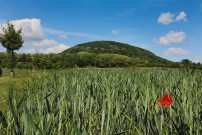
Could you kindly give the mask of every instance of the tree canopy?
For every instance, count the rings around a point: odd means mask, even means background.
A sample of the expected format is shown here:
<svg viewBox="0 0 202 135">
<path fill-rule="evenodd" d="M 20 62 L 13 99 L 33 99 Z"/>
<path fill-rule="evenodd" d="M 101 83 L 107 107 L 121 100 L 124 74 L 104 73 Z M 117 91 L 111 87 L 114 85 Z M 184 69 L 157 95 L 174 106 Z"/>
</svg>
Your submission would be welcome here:
<svg viewBox="0 0 202 135">
<path fill-rule="evenodd" d="M 11 51 L 17 50 L 21 48 L 24 41 L 23 40 L 21 34 L 22 29 L 20 29 L 16 31 L 13 24 L 9 22 L 7 22 L 7 27 L 3 27 L 2 30 L 3 30 L 3 34 L 0 34 L 0 42 L 1 42 L 3 47 L 7 49 L 8 52 L 13 52 Z"/>
<path fill-rule="evenodd" d="M 8 53 L 11 53 L 10 62 L 10 70 L 13 76 L 14 77 L 15 77 L 14 68 L 16 64 L 17 63 L 16 58 L 14 54 L 14 51 L 20 49 L 22 46 L 23 42 L 24 42 L 22 37 L 21 34 L 22 29 L 20 29 L 16 31 L 14 27 L 14 25 L 9 22 L 7 22 L 7 27 L 2 27 L 2 29 L 3 33 L 1 34 L 0 35 L 0 42 L 4 48 L 6 48 Z"/>
</svg>

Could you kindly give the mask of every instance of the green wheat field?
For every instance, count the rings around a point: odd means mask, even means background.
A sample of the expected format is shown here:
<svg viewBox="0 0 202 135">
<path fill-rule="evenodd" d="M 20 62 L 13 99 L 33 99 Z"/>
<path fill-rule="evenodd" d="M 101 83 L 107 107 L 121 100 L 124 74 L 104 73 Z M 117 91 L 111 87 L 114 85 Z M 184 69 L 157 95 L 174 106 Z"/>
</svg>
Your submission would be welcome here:
<svg viewBox="0 0 202 135">
<path fill-rule="evenodd" d="M 169 69 L 165 70 L 157 70 L 153 69 L 149 70 L 103 69 L 70 69 L 66 70 L 52 71 L 39 79 L 34 83 L 27 83 L 24 94 L 20 99 L 16 99 L 13 94 L 19 86 L 11 82 L 6 90 L 8 91 L 8 106 L 6 111 L 0 111 L 0 135 L 82 135 L 144 135 L 184 135 L 188 134 L 193 135 L 202 135 L 202 71 L 189 71 L 173 70 Z M 157 104 L 157 100 L 165 94 L 170 94 L 173 99 L 173 105 L 170 107 L 162 107 Z"/>
</svg>

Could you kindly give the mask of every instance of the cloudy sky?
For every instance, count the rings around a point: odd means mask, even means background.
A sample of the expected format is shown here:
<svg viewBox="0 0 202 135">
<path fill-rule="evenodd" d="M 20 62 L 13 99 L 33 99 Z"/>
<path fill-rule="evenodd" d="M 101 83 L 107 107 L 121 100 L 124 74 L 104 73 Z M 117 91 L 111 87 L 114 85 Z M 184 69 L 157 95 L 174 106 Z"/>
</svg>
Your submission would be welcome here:
<svg viewBox="0 0 202 135">
<path fill-rule="evenodd" d="M 50 53 L 57 53 L 75 45 L 80 43 L 99 40 L 111 40 L 126 43 L 146 49 L 161 57 L 174 61 L 178 61 L 187 58 L 195 62 L 202 62 L 202 0 L 19 0 L 0 0 L 0 25 L 5 27 L 5 23 L 9 20 L 14 24 L 16 29 L 22 28 L 22 34 L 24 41 L 23 47 L 17 52 L 22 53 L 33 53 L 37 52 Z M 5 51 L 5 49 L 0 45 L 0 51 Z"/>
</svg>

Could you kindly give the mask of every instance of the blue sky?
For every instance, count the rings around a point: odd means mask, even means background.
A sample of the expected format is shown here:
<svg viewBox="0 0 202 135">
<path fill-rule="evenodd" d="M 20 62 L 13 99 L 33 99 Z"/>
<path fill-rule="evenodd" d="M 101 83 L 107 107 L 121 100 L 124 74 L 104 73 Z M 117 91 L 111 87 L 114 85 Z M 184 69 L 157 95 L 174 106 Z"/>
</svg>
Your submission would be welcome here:
<svg viewBox="0 0 202 135">
<path fill-rule="evenodd" d="M 202 0 L 122 0 L 19 0 L 0 0 L 0 22 L 1 26 L 5 26 L 5 22 L 9 20 L 15 25 L 16 29 L 23 28 L 22 35 L 25 41 L 22 48 L 17 52 L 22 53 L 22 52 L 31 53 L 37 52 L 50 53 L 57 53 L 77 44 L 85 42 L 100 40 L 111 40 L 125 43 L 144 48 L 152 52 L 161 57 L 174 61 L 179 61 L 182 59 L 187 58 L 193 61 L 202 63 L 202 12 Z M 0 51 L 5 51 L 4 47 L 0 47 Z"/>
</svg>

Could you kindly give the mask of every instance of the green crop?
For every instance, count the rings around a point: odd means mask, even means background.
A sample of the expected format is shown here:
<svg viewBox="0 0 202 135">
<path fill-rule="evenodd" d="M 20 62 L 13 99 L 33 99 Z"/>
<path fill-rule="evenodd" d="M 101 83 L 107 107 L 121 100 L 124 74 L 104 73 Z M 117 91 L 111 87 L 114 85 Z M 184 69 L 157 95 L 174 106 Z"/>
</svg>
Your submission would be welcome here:
<svg viewBox="0 0 202 135">
<path fill-rule="evenodd" d="M 31 135 L 35 134 L 50 135 L 63 135 L 76 134 L 103 135 L 107 134 L 119 135 L 123 134 L 140 135 L 146 134 L 151 135 L 189 134 L 198 135 L 202 134 L 202 71 L 196 71 L 191 73 L 177 70 L 122 70 L 114 69 L 100 70 L 70 69 L 72 70 L 56 71 L 40 79 L 37 84 L 33 85 L 27 87 L 27 92 L 20 101 L 16 102 L 11 93 L 15 88 L 14 84 L 9 87 L 9 110 L 6 114 L 0 113 L 0 134 L 22 134 Z M 173 105 L 170 107 L 162 107 L 157 104 L 157 100 L 165 94 L 170 94 L 173 99 Z"/>
</svg>

